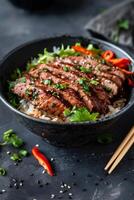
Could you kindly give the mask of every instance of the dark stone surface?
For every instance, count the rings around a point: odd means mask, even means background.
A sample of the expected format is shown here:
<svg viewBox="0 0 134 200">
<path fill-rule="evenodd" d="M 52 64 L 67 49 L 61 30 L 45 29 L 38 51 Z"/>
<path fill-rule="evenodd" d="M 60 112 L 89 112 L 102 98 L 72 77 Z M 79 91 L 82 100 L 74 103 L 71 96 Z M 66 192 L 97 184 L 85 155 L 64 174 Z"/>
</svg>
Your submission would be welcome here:
<svg viewBox="0 0 134 200">
<path fill-rule="evenodd" d="M 115 149 L 133 124 L 134 108 L 115 124 L 112 129 L 106 131 L 113 133 L 115 139 L 113 143 L 108 145 L 101 145 L 96 143 L 88 145 L 82 148 L 66 149 L 54 147 L 44 142 L 40 137 L 36 136 L 23 127 L 14 117 L 12 113 L 0 102 L 0 133 L 1 133 L 9 128 L 13 128 L 26 142 L 26 148 L 30 151 L 35 144 L 40 144 L 40 148 L 49 158 L 53 157 L 54 161 L 52 162 L 56 172 L 56 176 L 52 178 L 46 174 L 42 175 L 42 169 L 31 155 L 27 158 L 26 158 L 17 166 L 10 160 L 8 155 L 6 154 L 7 150 L 14 150 L 10 147 L 7 147 L 0 149 L 0 166 L 5 167 L 8 171 L 7 177 L 0 177 L 0 191 L 5 188 L 6 190 L 5 194 L 0 194 L 0 200 L 31 200 L 35 199 L 40 200 L 47 200 L 51 199 L 51 194 L 56 194 L 55 200 L 60 196 L 65 200 L 69 199 L 68 194 L 73 193 L 72 199 L 77 200 L 130 200 L 134 199 L 134 192 L 133 188 L 134 180 L 134 153 L 132 148 L 112 175 L 108 176 L 105 173 L 103 169 L 106 163 L 109 159 Z M 85 34 L 84 30 L 82 29 L 87 20 L 99 12 L 100 9 L 109 7 L 116 2 L 115 0 L 107 1 L 108 0 L 99 1 L 95 0 L 87 1 L 78 8 L 72 12 L 55 13 L 55 11 L 48 11 L 44 14 L 42 13 L 38 14 L 26 12 L 20 9 L 17 9 L 5 0 L 1 0 L 0 9 L 0 45 L 1 43 L 0 53 L 1 57 L 7 53 L 10 50 L 20 44 L 31 39 L 45 36 L 46 37 L 64 33 Z M 13 176 L 18 180 L 24 179 L 24 186 L 18 189 L 8 187 Z M 63 189 L 60 186 L 62 181 L 73 187 L 62 195 L 58 192 Z M 44 187 L 39 187 L 38 180 L 40 180 Z"/>
</svg>

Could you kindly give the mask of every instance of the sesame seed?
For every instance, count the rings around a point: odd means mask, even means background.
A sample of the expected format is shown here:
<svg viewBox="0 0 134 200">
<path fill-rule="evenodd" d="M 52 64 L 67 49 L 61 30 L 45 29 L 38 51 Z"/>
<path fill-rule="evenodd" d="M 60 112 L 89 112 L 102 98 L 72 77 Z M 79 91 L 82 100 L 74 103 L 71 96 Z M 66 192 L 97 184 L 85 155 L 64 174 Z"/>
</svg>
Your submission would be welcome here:
<svg viewBox="0 0 134 200">
<path fill-rule="evenodd" d="M 51 194 L 51 199 L 55 198 L 55 195 L 53 194 Z"/>
<path fill-rule="evenodd" d="M 67 194 L 70 196 L 72 196 L 72 193 Z"/>
<path fill-rule="evenodd" d="M 54 158 L 49 159 L 52 161 L 54 161 Z"/>
<path fill-rule="evenodd" d="M 8 156 L 9 155 L 12 153 L 9 151 L 6 152 Z"/>
<path fill-rule="evenodd" d="M 34 145 L 37 147 L 39 147 L 39 144 Z"/>
<path fill-rule="evenodd" d="M 23 186 L 23 182 L 19 182 L 21 183 L 18 185 Z"/>
<path fill-rule="evenodd" d="M 68 189 L 71 189 L 71 186 L 68 185 Z"/>
<path fill-rule="evenodd" d="M 61 191 L 60 189 L 59 193 L 63 193 L 62 189 Z"/>
<path fill-rule="evenodd" d="M 47 172 L 44 170 L 43 169 L 42 174 L 45 174 Z"/>
<path fill-rule="evenodd" d="M 61 185 L 61 188 L 64 188 L 64 185 Z"/>
<path fill-rule="evenodd" d="M 4 189 L 1 190 L 3 194 L 4 193 L 7 191 Z"/>
<path fill-rule="evenodd" d="M 64 184 L 64 187 L 67 187 L 67 184 Z"/>
</svg>

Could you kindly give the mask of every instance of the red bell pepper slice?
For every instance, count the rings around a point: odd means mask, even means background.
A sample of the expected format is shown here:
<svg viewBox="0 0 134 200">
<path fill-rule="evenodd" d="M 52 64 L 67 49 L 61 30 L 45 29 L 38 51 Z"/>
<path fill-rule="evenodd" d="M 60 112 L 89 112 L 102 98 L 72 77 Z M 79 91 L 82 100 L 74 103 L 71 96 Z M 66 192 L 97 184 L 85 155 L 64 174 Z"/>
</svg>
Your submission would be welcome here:
<svg viewBox="0 0 134 200">
<path fill-rule="evenodd" d="M 82 53 L 86 55 L 94 55 L 94 52 L 90 50 L 88 50 L 85 48 L 81 46 L 75 45 L 76 46 L 72 46 L 72 50 L 73 49 L 77 52 Z"/>
<path fill-rule="evenodd" d="M 118 67 L 121 68 L 127 69 L 129 64 L 131 64 L 131 61 L 129 59 L 125 58 L 113 58 L 115 59 L 110 59 L 110 61 L 109 62 Z"/>
<path fill-rule="evenodd" d="M 32 152 L 33 156 L 37 159 L 40 165 L 44 167 L 44 168 L 50 176 L 54 176 L 54 173 L 51 165 L 49 161 L 46 157 L 47 156 L 43 155 L 37 147 L 33 147 Z"/>
<path fill-rule="evenodd" d="M 110 50 L 106 50 L 102 55 L 102 56 L 106 61 L 110 61 L 111 59 L 115 58 L 115 53 Z"/>
</svg>

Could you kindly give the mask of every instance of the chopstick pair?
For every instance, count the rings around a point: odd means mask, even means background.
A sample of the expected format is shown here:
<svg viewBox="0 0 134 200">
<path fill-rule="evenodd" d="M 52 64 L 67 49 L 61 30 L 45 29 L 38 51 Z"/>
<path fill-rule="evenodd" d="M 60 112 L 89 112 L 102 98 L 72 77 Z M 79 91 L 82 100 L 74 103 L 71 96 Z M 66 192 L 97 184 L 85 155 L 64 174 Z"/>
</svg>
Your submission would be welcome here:
<svg viewBox="0 0 134 200">
<path fill-rule="evenodd" d="M 117 166 L 128 151 L 134 143 L 134 126 L 133 126 L 125 138 L 114 153 L 110 160 L 109 161 L 104 169 L 105 170 L 107 171 L 108 169 L 108 174 L 111 174 L 112 172 Z"/>
</svg>

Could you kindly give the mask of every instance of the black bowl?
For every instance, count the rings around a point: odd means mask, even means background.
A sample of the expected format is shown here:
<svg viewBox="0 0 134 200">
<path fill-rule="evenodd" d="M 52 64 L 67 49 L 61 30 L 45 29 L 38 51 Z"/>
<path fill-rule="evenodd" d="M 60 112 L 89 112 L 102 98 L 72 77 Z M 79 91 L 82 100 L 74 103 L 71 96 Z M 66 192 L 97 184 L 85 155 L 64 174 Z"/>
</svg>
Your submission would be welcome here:
<svg viewBox="0 0 134 200">
<path fill-rule="evenodd" d="M 53 144 L 60 146 L 79 146 L 93 140 L 97 134 L 104 133 L 105 129 L 110 128 L 115 121 L 124 114 L 131 108 L 134 103 L 134 89 L 131 89 L 128 96 L 128 102 L 126 106 L 119 112 L 96 122 L 92 122 L 70 123 L 66 123 L 62 124 L 57 122 L 47 121 L 31 117 L 23 113 L 12 107 L 8 101 L 7 96 L 7 92 L 5 88 L 7 87 L 7 80 L 9 80 L 11 75 L 15 68 L 19 66 L 23 69 L 28 60 L 32 57 L 36 57 L 38 53 L 42 52 L 45 47 L 49 50 L 53 50 L 53 46 L 61 46 L 61 44 L 68 45 L 72 45 L 77 42 L 81 42 L 84 46 L 90 43 L 97 45 L 101 48 L 105 50 L 110 49 L 114 51 L 118 57 L 125 57 L 129 58 L 132 62 L 132 70 L 134 70 L 134 62 L 132 58 L 125 52 L 121 49 L 114 45 L 104 41 L 100 40 L 94 38 L 88 39 L 82 37 L 78 37 L 62 36 L 63 37 L 58 37 L 46 39 L 41 39 L 30 42 L 23 45 L 17 48 L 8 54 L 2 61 L 0 65 L 0 98 L 5 105 L 11 110 L 13 111 L 19 121 L 25 125 L 29 129 L 34 133 L 39 135 L 43 137 L 47 141 Z"/>
</svg>

